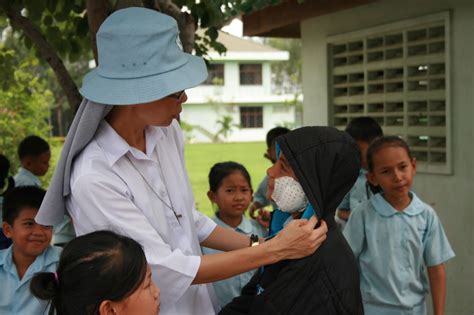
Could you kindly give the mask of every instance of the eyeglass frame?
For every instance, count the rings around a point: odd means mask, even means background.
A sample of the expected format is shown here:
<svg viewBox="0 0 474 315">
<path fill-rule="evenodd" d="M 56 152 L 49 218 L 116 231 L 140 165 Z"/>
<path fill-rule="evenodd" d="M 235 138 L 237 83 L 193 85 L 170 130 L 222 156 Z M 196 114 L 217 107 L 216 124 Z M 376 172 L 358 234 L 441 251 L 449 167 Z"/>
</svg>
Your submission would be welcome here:
<svg viewBox="0 0 474 315">
<path fill-rule="evenodd" d="M 169 95 L 167 97 L 173 98 L 179 101 L 179 99 L 180 101 L 185 93 L 185 90 L 183 90 Z"/>
</svg>

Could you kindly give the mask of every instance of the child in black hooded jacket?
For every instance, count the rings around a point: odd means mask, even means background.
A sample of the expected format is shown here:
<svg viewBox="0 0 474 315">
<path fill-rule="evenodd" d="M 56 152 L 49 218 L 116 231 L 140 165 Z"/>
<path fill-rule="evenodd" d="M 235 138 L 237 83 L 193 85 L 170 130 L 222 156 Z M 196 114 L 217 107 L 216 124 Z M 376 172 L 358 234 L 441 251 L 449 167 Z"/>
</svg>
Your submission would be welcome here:
<svg viewBox="0 0 474 315">
<path fill-rule="evenodd" d="M 359 150 L 354 140 L 346 133 L 330 127 L 302 127 L 276 139 L 279 149 L 279 159 L 267 172 L 269 176 L 268 196 L 275 201 L 280 209 L 273 211 L 270 227 L 270 235 L 276 235 L 292 218 L 309 218 L 315 214 L 319 220 L 325 220 L 328 226 L 327 239 L 313 255 L 298 260 L 284 261 L 262 268 L 242 291 L 241 296 L 236 298 L 222 309 L 221 314 L 339 314 L 358 315 L 364 313 L 360 291 L 358 265 L 350 248 L 334 221 L 334 213 L 345 194 L 350 190 L 358 175 L 360 167 Z"/>
</svg>

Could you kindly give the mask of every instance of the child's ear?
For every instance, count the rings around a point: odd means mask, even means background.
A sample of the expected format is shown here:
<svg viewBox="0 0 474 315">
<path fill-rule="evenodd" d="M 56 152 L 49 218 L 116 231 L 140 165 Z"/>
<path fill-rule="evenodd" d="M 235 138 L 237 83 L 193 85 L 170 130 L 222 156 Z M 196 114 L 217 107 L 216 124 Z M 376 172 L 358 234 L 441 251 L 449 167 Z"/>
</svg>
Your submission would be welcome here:
<svg viewBox="0 0 474 315">
<path fill-rule="evenodd" d="M 99 314 L 102 315 L 109 315 L 115 314 L 115 310 L 112 305 L 112 302 L 109 300 L 105 300 L 101 302 L 99 306 Z"/>
<path fill-rule="evenodd" d="M 6 222 L 3 222 L 2 225 L 3 232 L 6 237 L 11 239 L 12 235 L 12 226 Z"/>
<path fill-rule="evenodd" d="M 412 158 L 411 163 L 414 173 L 413 175 L 417 174 L 416 173 L 416 165 L 417 163 L 416 158 Z"/>
<path fill-rule="evenodd" d="M 212 203 L 216 203 L 216 193 L 210 190 L 207 193 L 207 195 L 209 199 Z"/>
<path fill-rule="evenodd" d="M 32 160 L 30 156 L 27 156 L 25 157 L 20 161 L 22 166 L 23 167 L 27 169 L 31 168 Z"/>
<path fill-rule="evenodd" d="M 376 179 L 374 174 L 372 174 L 374 173 L 369 171 L 366 175 L 366 177 L 369 183 L 373 186 L 379 186 L 379 185 Z"/>
</svg>

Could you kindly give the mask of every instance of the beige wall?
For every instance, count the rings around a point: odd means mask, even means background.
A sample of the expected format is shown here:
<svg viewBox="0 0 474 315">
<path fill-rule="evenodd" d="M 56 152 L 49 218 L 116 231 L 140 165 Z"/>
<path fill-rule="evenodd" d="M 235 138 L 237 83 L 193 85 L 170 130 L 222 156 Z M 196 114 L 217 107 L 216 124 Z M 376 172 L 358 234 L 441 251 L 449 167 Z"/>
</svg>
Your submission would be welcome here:
<svg viewBox="0 0 474 315">
<path fill-rule="evenodd" d="M 474 220 L 474 104 L 473 96 L 474 82 L 474 0 L 382 0 L 375 3 L 308 20 L 302 22 L 303 58 L 304 125 L 326 125 L 328 120 L 327 59 L 326 39 L 330 36 L 364 29 L 370 27 L 450 10 L 451 14 L 451 105 L 453 175 L 438 175 L 418 174 L 415 180 L 415 189 L 420 197 L 429 204 L 434 204 L 456 254 L 455 258 L 447 263 L 447 314 L 474 315 L 474 240 L 473 236 Z"/>
</svg>

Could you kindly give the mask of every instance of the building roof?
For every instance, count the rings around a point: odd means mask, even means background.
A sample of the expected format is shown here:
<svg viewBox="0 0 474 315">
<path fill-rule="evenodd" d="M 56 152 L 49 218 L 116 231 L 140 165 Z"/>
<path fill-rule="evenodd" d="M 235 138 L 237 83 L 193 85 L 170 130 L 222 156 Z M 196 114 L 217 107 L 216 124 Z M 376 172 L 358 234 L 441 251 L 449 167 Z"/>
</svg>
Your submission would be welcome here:
<svg viewBox="0 0 474 315">
<path fill-rule="evenodd" d="M 211 49 L 208 54 L 211 60 L 237 60 L 260 61 L 284 61 L 289 59 L 289 52 L 281 50 L 262 44 L 250 39 L 241 38 L 230 34 L 220 30 L 217 40 L 227 48 L 227 52 L 222 55 Z"/>
<path fill-rule="evenodd" d="M 295 0 L 283 0 L 276 4 L 268 6 L 262 9 L 243 15 L 242 19 L 243 23 L 243 33 L 248 36 L 278 37 L 291 38 L 301 38 L 300 26 L 300 22 L 306 19 L 314 17 L 328 14 L 377 1 L 379 0 L 340 0 L 336 1 L 320 0 L 309 0 L 305 1 Z"/>
</svg>

